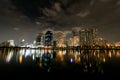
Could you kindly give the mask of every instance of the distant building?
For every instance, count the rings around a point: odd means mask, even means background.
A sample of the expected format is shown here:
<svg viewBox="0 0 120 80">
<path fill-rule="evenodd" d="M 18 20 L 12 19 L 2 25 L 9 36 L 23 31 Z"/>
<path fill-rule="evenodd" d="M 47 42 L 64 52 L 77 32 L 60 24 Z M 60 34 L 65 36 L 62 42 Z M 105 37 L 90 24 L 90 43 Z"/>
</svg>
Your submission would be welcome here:
<svg viewBox="0 0 120 80">
<path fill-rule="evenodd" d="M 15 44 L 14 40 L 8 40 L 9 44 L 9 46 L 15 46 Z"/>
<path fill-rule="evenodd" d="M 106 46 L 107 45 L 107 41 L 103 38 L 97 38 L 97 45 L 102 46 Z"/>
<path fill-rule="evenodd" d="M 59 32 L 56 33 L 56 46 L 59 47 L 63 47 L 64 45 L 64 35 L 65 37 L 64 33 L 59 31 Z"/>
<path fill-rule="evenodd" d="M 44 37 L 43 33 L 39 33 L 36 39 L 36 45 L 43 45 Z"/>
<path fill-rule="evenodd" d="M 97 34 L 97 29 L 96 28 L 90 29 L 86 28 L 88 29 L 82 29 L 79 31 L 79 35 L 80 45 L 91 45 L 96 44 Z"/>
<path fill-rule="evenodd" d="M 89 45 L 87 46 L 93 45 L 97 45 L 98 43 L 98 39 L 97 41 L 98 35 L 98 30 L 95 28 L 86 28 L 82 27 L 80 28 L 73 28 L 72 31 L 66 31 L 68 32 L 60 31 L 56 31 L 48 30 L 48 29 L 44 31 L 41 33 L 39 33 L 36 39 L 36 46 L 42 46 L 40 45 L 49 46 L 63 47 L 68 46 L 74 46 Z"/>
<path fill-rule="evenodd" d="M 11 47 L 15 46 L 14 40 L 8 40 L 0 43 L 0 47 L 10 47 L 13 46 Z"/>
<path fill-rule="evenodd" d="M 51 31 L 47 31 L 45 34 L 45 46 L 52 46 L 53 44 L 53 33 Z"/>
<path fill-rule="evenodd" d="M 116 46 L 120 46 L 120 42 L 116 42 L 115 45 Z"/>
</svg>

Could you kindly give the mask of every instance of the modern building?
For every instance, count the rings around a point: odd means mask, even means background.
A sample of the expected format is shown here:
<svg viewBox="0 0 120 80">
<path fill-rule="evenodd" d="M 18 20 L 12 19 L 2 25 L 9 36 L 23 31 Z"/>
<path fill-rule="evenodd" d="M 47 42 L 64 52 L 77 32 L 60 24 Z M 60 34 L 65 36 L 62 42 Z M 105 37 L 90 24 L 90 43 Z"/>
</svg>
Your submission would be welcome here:
<svg viewBox="0 0 120 80">
<path fill-rule="evenodd" d="M 39 33 L 36 39 L 36 45 L 43 45 L 44 38 L 44 34 L 42 32 L 40 33 Z"/>
<path fill-rule="evenodd" d="M 0 47 L 11 47 L 15 46 L 14 40 L 6 40 L 8 41 L 4 41 L 0 43 Z"/>
<path fill-rule="evenodd" d="M 56 43 L 57 45 L 55 46 L 60 47 L 64 47 L 65 43 L 64 45 L 64 36 L 65 36 L 63 32 L 60 31 L 56 33 Z"/>
<path fill-rule="evenodd" d="M 97 34 L 97 29 L 96 28 L 90 29 L 86 28 L 88 29 L 80 29 L 79 34 L 80 45 L 92 45 L 96 44 Z"/>
<path fill-rule="evenodd" d="M 96 45 L 97 43 L 97 37 L 98 33 L 96 28 L 86 28 L 80 27 L 82 28 L 73 28 L 72 31 L 70 31 L 67 35 L 65 32 L 61 31 L 55 31 L 49 30 L 43 31 L 41 34 L 40 32 L 36 39 L 36 46 L 40 45 L 49 46 L 64 47 L 66 46 L 66 43 L 68 47 L 69 46 L 74 46 L 89 45 Z M 67 41 L 67 43 L 65 42 Z M 54 41 L 56 42 L 53 42 Z"/>
<path fill-rule="evenodd" d="M 113 44 L 116 46 L 120 46 L 120 42 L 117 42 Z"/>
<path fill-rule="evenodd" d="M 43 38 L 45 38 L 44 45 L 47 46 L 52 46 L 53 44 L 53 35 L 52 31 L 48 31 L 45 33 L 45 37 Z"/>
</svg>

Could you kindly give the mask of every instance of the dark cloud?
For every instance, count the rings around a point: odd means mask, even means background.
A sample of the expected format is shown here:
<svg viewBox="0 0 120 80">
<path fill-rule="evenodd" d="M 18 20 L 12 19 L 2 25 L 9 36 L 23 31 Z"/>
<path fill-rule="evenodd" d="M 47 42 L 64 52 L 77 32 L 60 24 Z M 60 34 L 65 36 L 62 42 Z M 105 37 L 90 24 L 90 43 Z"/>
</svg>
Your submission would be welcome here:
<svg viewBox="0 0 120 80">
<path fill-rule="evenodd" d="M 102 2 L 108 2 L 113 0 L 98 0 Z"/>
<path fill-rule="evenodd" d="M 85 9 L 90 3 L 93 4 L 93 0 L 12 0 L 12 4 L 17 8 L 17 10 L 21 12 L 30 18 L 34 19 L 39 17 L 44 16 L 46 17 L 47 15 L 47 17 L 52 16 L 57 16 L 61 15 L 62 17 L 62 14 L 67 15 L 71 15 L 75 14 L 80 13 L 80 11 Z"/>
<path fill-rule="evenodd" d="M 14 27 L 13 30 L 18 31 L 19 29 L 20 28 Z"/>
</svg>

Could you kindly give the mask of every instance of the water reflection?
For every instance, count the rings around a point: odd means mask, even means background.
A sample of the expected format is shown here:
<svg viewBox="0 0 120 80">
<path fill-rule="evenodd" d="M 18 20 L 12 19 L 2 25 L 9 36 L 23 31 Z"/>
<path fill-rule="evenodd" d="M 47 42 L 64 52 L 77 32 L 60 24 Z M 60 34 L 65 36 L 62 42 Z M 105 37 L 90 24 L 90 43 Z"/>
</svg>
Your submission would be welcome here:
<svg viewBox="0 0 120 80">
<path fill-rule="evenodd" d="M 25 48 L 0 48 L 0 60 L 2 60 L 6 63 L 10 63 L 12 60 L 12 59 L 14 55 L 16 59 L 16 63 L 20 63 L 21 64 L 25 61 L 22 59 L 27 59 L 25 58 L 29 57 L 41 68 L 48 71 L 48 72 L 53 70 L 51 69 L 56 69 L 62 67 L 60 68 L 65 68 L 70 70 L 71 68 L 73 71 L 77 70 L 75 71 L 80 71 L 84 72 L 91 73 L 97 72 L 103 74 L 102 64 L 106 62 L 112 58 L 113 57 L 120 57 L 120 50 L 88 50 L 90 49 L 84 50 L 86 49 L 82 50 L 70 49 L 71 50 L 59 49 L 43 49 L 35 48 L 37 49 Z"/>
</svg>

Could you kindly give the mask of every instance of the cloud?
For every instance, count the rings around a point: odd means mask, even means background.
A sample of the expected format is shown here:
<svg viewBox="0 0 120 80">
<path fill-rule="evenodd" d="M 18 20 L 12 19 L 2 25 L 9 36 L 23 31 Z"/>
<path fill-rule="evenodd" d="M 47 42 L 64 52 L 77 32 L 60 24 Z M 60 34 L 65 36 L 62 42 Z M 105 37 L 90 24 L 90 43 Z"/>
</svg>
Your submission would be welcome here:
<svg viewBox="0 0 120 80">
<path fill-rule="evenodd" d="M 72 27 L 84 25 L 88 27 L 89 26 L 93 25 L 97 26 L 101 26 L 100 28 L 98 27 L 101 31 L 101 34 L 107 33 L 108 32 L 109 33 L 109 29 L 114 28 L 112 27 L 118 26 L 120 25 L 119 21 L 120 17 L 119 15 L 120 11 L 120 6 L 119 8 L 120 2 L 120 0 L 0 0 L 0 22 L 1 27 L 8 26 L 14 32 L 20 32 L 21 34 L 21 31 L 28 33 L 28 36 L 30 36 L 30 39 L 28 40 L 31 40 L 31 35 L 32 35 L 47 28 L 51 28 L 57 30 L 61 30 L 65 31 L 66 30 L 70 30 Z M 105 29 L 103 28 L 107 27 L 108 30 L 104 32 Z M 32 31 L 27 29 L 29 29 L 30 28 L 34 30 Z M 112 36 L 109 36 L 113 39 L 114 39 L 116 38 L 112 38 Z M 118 32 L 119 34 L 119 31 L 115 31 Z M 15 34 L 15 35 L 19 36 L 16 34 Z M 119 37 L 119 36 L 120 35 L 116 36 Z M 117 7 L 115 6 L 118 5 Z M 117 29 L 119 30 L 118 27 Z M 117 35 L 116 33 L 115 35 Z M 107 34 L 106 36 L 108 36 Z M 10 2 L 11 1 L 13 2 Z M 2 33 L 2 30 L 1 31 Z M 117 40 L 117 37 L 116 39 Z"/>
<path fill-rule="evenodd" d="M 47 16 L 57 16 L 57 12 L 56 11 L 51 9 L 46 8 L 44 9 L 43 10 L 43 14 Z"/>
<path fill-rule="evenodd" d="M 62 11 L 61 4 L 59 3 L 54 3 L 54 7 L 57 12 L 61 12 Z"/>
<path fill-rule="evenodd" d="M 91 0 L 90 4 L 91 6 L 95 4 L 95 1 L 93 0 Z"/>
<path fill-rule="evenodd" d="M 113 0 L 98 0 L 102 2 L 108 2 Z"/>
<path fill-rule="evenodd" d="M 19 29 L 20 28 L 14 27 L 13 30 L 18 31 Z"/>
<path fill-rule="evenodd" d="M 77 14 L 77 16 L 83 17 L 83 18 L 89 15 L 90 13 L 87 9 L 86 11 L 82 11 Z"/>
<path fill-rule="evenodd" d="M 120 5 L 120 0 L 118 0 L 116 4 L 116 5 Z"/>
</svg>

